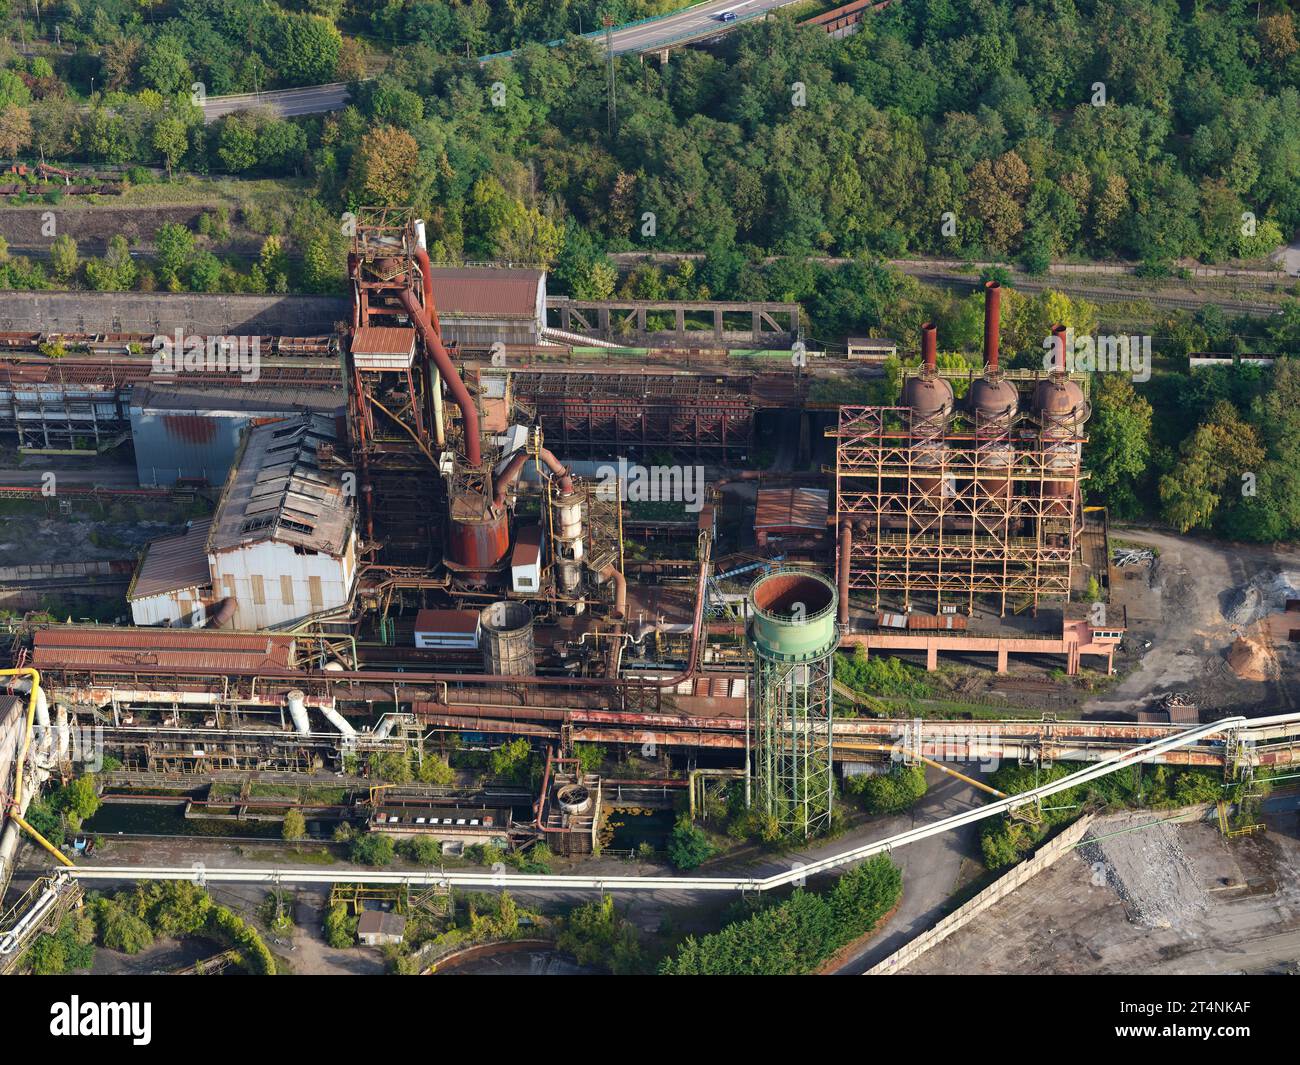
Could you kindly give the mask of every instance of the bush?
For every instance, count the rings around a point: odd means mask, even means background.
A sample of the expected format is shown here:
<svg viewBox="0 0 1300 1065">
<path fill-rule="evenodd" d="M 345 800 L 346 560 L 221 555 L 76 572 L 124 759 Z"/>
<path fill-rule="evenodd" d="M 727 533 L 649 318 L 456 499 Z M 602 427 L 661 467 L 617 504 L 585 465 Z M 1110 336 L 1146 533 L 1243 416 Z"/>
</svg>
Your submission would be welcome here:
<svg viewBox="0 0 1300 1065">
<path fill-rule="evenodd" d="M 598 902 L 591 902 L 575 907 L 564 920 L 556 944 L 558 948 L 571 954 L 583 965 L 607 968 L 616 975 L 634 974 L 643 970 L 644 962 L 636 926 L 615 912 L 613 897 L 606 895 Z"/>
<path fill-rule="evenodd" d="M 332 947 L 339 949 L 355 946 L 358 918 L 348 914 L 346 905 L 337 902 L 328 909 L 324 921 L 324 932 L 327 943 Z"/>
<path fill-rule="evenodd" d="M 387 866 L 393 862 L 395 855 L 395 846 L 392 838 L 385 835 L 367 833 L 354 839 L 350 849 L 350 857 L 353 862 L 371 866 Z"/>
<path fill-rule="evenodd" d="M 846 790 L 860 798 L 865 809 L 870 813 L 879 814 L 897 813 L 910 807 L 926 794 L 927 786 L 924 767 L 920 765 L 896 765 L 886 774 L 871 775 L 865 774 L 850 777 L 846 783 Z"/>
<path fill-rule="evenodd" d="M 865 649 L 857 647 L 852 656 L 836 655 L 834 663 L 834 679 L 857 691 L 872 694 L 924 698 L 931 694 L 932 687 L 919 676 L 918 672 L 897 658 L 878 654 L 869 658 Z"/>
<path fill-rule="evenodd" d="M 718 932 L 698 939 L 688 936 L 675 957 L 664 961 L 659 972 L 668 975 L 796 975 L 809 973 L 842 947 L 871 931 L 902 897 L 902 873 L 885 855 L 877 855 L 844 875 L 829 893 L 821 896 L 797 889 L 790 898 L 730 924 Z"/>
<path fill-rule="evenodd" d="M 668 856 L 673 865 L 680 870 L 688 870 L 696 868 L 713 855 L 714 849 L 705 833 L 691 822 L 686 816 L 677 821 L 668 844 Z"/>
</svg>

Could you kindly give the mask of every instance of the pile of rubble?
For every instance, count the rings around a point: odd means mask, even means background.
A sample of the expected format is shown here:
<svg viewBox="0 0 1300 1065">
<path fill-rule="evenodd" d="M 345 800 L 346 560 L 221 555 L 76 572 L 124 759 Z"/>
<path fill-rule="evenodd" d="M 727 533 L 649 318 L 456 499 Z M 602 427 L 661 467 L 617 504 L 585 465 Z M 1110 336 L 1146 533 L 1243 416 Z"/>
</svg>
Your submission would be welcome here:
<svg viewBox="0 0 1300 1065">
<path fill-rule="evenodd" d="M 1103 872 L 1121 898 L 1132 921 L 1149 928 L 1168 928 L 1179 927 L 1209 908 L 1209 897 L 1183 848 L 1177 826 L 1169 821 L 1161 821 L 1161 815 L 1147 813 L 1107 823 L 1108 838 L 1086 844 L 1080 851 L 1096 873 Z"/>
<path fill-rule="evenodd" d="M 1265 570 L 1228 592 L 1223 612 L 1230 625 L 1246 627 L 1276 611 L 1284 609 L 1288 599 L 1300 599 L 1300 573 Z"/>
</svg>

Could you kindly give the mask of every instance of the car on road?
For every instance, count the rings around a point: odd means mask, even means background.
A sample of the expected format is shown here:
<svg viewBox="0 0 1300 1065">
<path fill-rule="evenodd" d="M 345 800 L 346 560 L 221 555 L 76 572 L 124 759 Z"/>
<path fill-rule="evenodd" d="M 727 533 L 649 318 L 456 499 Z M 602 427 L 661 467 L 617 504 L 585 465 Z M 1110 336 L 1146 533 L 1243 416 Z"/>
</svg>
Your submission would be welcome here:
<svg viewBox="0 0 1300 1065">
<path fill-rule="evenodd" d="M 715 16 L 718 21 L 723 22 L 730 22 L 736 20 L 737 16 L 734 11 L 724 11 Z"/>
</svg>

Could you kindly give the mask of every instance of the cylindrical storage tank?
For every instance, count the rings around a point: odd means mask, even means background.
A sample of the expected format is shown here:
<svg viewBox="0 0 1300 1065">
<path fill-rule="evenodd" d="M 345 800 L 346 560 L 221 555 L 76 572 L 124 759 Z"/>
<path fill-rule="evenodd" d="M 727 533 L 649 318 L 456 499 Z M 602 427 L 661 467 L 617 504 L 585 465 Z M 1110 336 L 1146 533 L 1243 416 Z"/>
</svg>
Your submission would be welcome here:
<svg viewBox="0 0 1300 1065">
<path fill-rule="evenodd" d="M 492 675 L 529 676 L 535 673 L 535 657 L 532 614 L 528 606 L 521 602 L 498 601 L 484 608 L 480 613 L 480 640 L 483 653 L 485 672 Z"/>
<path fill-rule="evenodd" d="M 764 656 L 784 661 L 806 660 L 826 656 L 839 642 L 836 621 L 837 593 L 831 582 L 818 573 L 784 570 L 768 574 L 754 583 L 749 594 L 752 617 L 751 638 L 756 651 Z"/>
<path fill-rule="evenodd" d="M 1079 384 L 1066 374 L 1066 327 L 1058 324 L 1053 330 L 1055 353 L 1051 375 L 1037 383 L 1032 400 L 1032 410 L 1040 425 L 1040 446 L 1043 464 L 1048 473 L 1065 475 L 1079 466 L 1081 459 L 1081 445 L 1073 441 L 1090 415 L 1090 407 Z M 1066 481 L 1048 481 L 1043 483 L 1043 497 L 1061 501 L 1052 505 L 1047 512 L 1059 516 L 1068 515 L 1070 508 L 1068 502 L 1073 487 Z"/>
<path fill-rule="evenodd" d="M 448 529 L 447 555 L 450 561 L 463 571 L 471 571 L 465 578 L 466 583 L 479 586 L 487 583 L 486 572 L 497 568 L 508 554 L 510 545 L 509 517 L 506 511 L 494 512 L 480 496 L 452 499 Z"/>
</svg>

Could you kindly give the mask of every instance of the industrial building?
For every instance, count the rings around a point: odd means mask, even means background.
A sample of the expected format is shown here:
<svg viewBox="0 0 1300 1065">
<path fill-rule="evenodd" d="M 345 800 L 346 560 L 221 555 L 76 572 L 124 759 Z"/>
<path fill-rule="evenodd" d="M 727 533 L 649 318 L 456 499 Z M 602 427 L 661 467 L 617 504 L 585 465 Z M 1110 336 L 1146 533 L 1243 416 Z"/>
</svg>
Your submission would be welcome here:
<svg viewBox="0 0 1300 1065">
<path fill-rule="evenodd" d="M 332 416 L 344 412 L 341 394 L 323 389 L 251 389 L 246 386 L 167 386 L 146 382 L 133 387 L 130 397 L 130 427 L 140 485 L 169 486 L 181 483 L 222 486 L 236 457 L 243 432 L 251 426 L 312 411 Z"/>
<path fill-rule="evenodd" d="M 1004 370 L 999 364 L 1000 285 L 992 280 L 986 284 L 984 367 L 980 373 L 938 370 L 936 328 L 923 325 L 923 359 L 920 368 L 906 374 L 898 406 L 840 406 L 835 430 L 838 557 L 841 621 L 848 623 L 851 595 L 858 592 L 873 611 L 888 605 L 939 613 L 947 609 L 975 610 L 978 603 L 1001 614 L 1037 607 L 1044 599 L 1068 600 L 1083 525 L 1081 496 L 1083 429 L 1091 411 L 1086 396 L 1086 375 L 1066 373 L 1064 327 L 1056 327 L 1057 367 L 1049 372 Z M 955 401 L 954 376 L 966 379 L 965 402 Z"/>
</svg>

